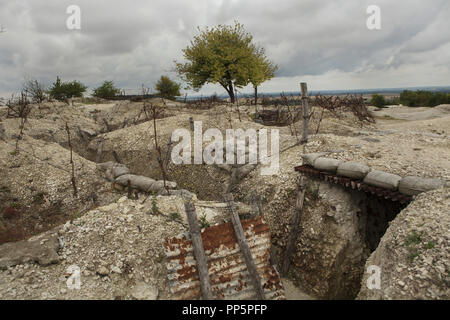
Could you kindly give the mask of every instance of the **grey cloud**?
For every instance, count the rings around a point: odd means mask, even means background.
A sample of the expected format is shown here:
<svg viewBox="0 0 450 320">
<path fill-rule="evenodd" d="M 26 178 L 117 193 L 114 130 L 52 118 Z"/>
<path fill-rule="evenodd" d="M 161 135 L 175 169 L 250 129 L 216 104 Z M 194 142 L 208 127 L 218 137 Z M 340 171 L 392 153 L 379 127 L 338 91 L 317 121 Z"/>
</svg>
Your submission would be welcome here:
<svg viewBox="0 0 450 320">
<path fill-rule="evenodd" d="M 450 65 L 447 45 L 450 39 L 450 3 L 446 0 L 406 0 L 396 1 L 380 0 L 376 3 L 381 7 L 382 31 L 369 31 L 366 27 L 366 7 L 374 2 L 367 0 L 306 1 L 290 0 L 275 2 L 267 0 L 249 0 L 152 1 L 136 0 L 131 2 L 102 0 L 96 1 L 76 0 L 82 11 L 82 28 L 79 32 L 66 30 L 67 7 L 75 2 L 71 0 L 24 0 L 12 1 L 0 0 L 0 22 L 8 31 L 0 36 L 0 93 L 18 90 L 25 76 L 37 77 L 49 84 L 59 75 L 66 80 L 77 79 L 92 87 L 99 85 L 102 81 L 111 79 L 124 88 L 137 88 L 143 83 L 151 87 L 162 73 L 177 76 L 170 72 L 173 67 L 173 60 L 182 58 L 181 51 L 197 32 L 197 26 L 231 23 L 236 20 L 244 24 L 257 43 L 266 48 L 266 53 L 279 67 L 278 75 L 284 83 L 288 77 L 314 76 L 314 80 L 330 72 L 340 72 L 351 77 L 369 77 L 372 70 L 393 70 L 400 77 L 404 69 L 406 78 L 414 64 L 429 65 L 431 56 L 436 56 L 430 65 Z M 437 82 L 447 85 L 447 79 L 436 78 Z"/>
</svg>

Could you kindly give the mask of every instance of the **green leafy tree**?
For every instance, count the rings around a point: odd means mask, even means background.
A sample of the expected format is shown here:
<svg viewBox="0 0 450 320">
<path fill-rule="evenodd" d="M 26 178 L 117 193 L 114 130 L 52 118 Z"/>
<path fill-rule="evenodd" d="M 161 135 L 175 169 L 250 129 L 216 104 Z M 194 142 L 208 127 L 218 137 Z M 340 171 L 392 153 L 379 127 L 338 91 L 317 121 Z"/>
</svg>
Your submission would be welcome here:
<svg viewBox="0 0 450 320">
<path fill-rule="evenodd" d="M 106 81 L 99 87 L 93 90 L 93 96 L 98 98 L 109 99 L 113 98 L 120 93 L 120 89 L 116 88 L 114 85 L 113 81 Z"/>
<path fill-rule="evenodd" d="M 386 105 L 386 101 L 384 97 L 384 96 L 377 94 L 373 94 L 371 100 L 371 104 L 376 107 L 379 108 L 381 108 L 385 106 Z"/>
<path fill-rule="evenodd" d="M 257 104 L 257 89 L 260 84 L 274 77 L 276 70 L 279 68 L 271 62 L 265 55 L 265 51 L 264 48 L 258 48 L 253 56 L 254 63 L 250 65 L 249 82 L 253 85 L 254 89 L 255 105 Z"/>
<path fill-rule="evenodd" d="M 82 97 L 88 86 L 83 85 L 82 83 L 75 80 L 71 82 L 62 82 L 58 76 L 57 79 L 49 90 L 48 92 L 51 97 L 58 100 L 63 101 L 75 97 Z"/>
<path fill-rule="evenodd" d="M 161 97 L 169 99 L 173 99 L 177 96 L 181 96 L 180 89 L 180 84 L 177 83 L 171 80 L 169 77 L 165 76 L 161 76 L 161 77 L 158 81 L 155 86 L 155 88 L 157 92 Z"/>
<path fill-rule="evenodd" d="M 183 50 L 184 58 L 189 62 L 183 63 L 176 63 L 176 68 L 181 78 L 191 87 L 195 90 L 199 90 L 205 83 L 218 83 L 225 89 L 230 97 L 231 102 L 235 102 L 234 87 L 240 88 L 247 85 L 251 82 L 257 85 L 273 76 L 273 73 L 265 72 L 261 70 L 266 64 L 272 68 L 273 64 L 267 64 L 267 60 L 264 55 L 264 51 L 256 47 L 252 42 L 252 36 L 246 32 L 243 26 L 235 21 L 235 26 L 219 25 L 210 29 L 208 27 L 193 39 L 188 47 Z"/>
</svg>

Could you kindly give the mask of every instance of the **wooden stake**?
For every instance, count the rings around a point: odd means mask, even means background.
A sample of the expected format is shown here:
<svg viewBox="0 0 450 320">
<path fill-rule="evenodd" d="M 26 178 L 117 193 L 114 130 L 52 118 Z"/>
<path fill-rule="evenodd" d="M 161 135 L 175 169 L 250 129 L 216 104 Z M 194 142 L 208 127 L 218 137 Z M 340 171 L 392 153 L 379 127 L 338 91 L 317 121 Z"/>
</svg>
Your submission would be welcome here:
<svg viewBox="0 0 450 320">
<path fill-rule="evenodd" d="M 197 217 L 195 209 L 194 203 L 190 201 L 185 203 L 185 208 L 188 220 L 191 238 L 192 243 L 194 252 L 194 256 L 197 263 L 197 268 L 199 276 L 200 282 L 201 295 L 203 300 L 213 300 L 213 296 L 209 278 L 207 263 L 202 240 L 200 228 L 198 224 Z"/>
<path fill-rule="evenodd" d="M 101 139 L 100 141 L 99 139 L 98 146 L 96 161 L 98 163 L 100 163 L 102 155 L 103 144 L 103 140 Z"/>
<path fill-rule="evenodd" d="M 308 141 L 308 124 L 309 116 L 308 103 L 307 98 L 308 100 L 307 89 L 307 84 L 305 83 L 301 83 L 302 100 L 303 114 L 303 133 L 301 142 L 303 143 L 307 143 Z"/>
<path fill-rule="evenodd" d="M 305 187 L 306 182 L 304 176 L 300 176 L 298 182 L 298 189 L 295 210 L 291 228 L 291 232 L 287 244 L 283 263 L 282 270 L 282 275 L 286 275 L 288 273 L 290 265 L 290 260 L 295 248 L 296 241 L 298 237 L 299 229 L 299 225 L 301 214 L 303 210 L 305 193 L 306 188 Z"/>
<path fill-rule="evenodd" d="M 72 171 L 71 172 L 71 179 L 72 185 L 74 192 L 74 196 L 77 196 L 77 190 L 75 178 L 75 171 L 73 159 L 72 145 L 71 143 L 70 132 L 69 127 L 67 121 L 66 123 L 66 129 L 68 137 L 68 143 L 70 151 L 70 162 Z"/>
<path fill-rule="evenodd" d="M 261 196 L 255 192 L 253 194 L 253 200 L 254 204 L 258 211 L 258 215 L 263 216 L 264 216 L 262 206 Z"/>
<path fill-rule="evenodd" d="M 120 158 L 119 158 L 117 153 L 115 152 L 117 151 L 113 151 L 112 153 L 114 158 L 117 163 L 121 163 Z"/>
<path fill-rule="evenodd" d="M 228 193 L 225 196 L 225 200 L 227 203 L 228 208 L 231 218 L 231 220 L 240 249 L 244 257 L 245 262 L 250 275 L 253 286 L 256 292 L 257 298 L 261 300 L 265 299 L 263 290 L 260 278 L 258 274 L 257 269 L 252 256 L 246 240 L 244 231 L 238 215 L 234 207 L 233 198 L 232 194 Z"/>
</svg>

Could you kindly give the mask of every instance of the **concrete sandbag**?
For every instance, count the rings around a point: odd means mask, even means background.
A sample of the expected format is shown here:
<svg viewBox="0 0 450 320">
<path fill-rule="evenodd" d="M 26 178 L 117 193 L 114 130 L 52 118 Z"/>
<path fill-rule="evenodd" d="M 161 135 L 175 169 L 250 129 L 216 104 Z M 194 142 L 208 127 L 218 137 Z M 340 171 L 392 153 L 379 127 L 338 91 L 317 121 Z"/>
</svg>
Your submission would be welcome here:
<svg viewBox="0 0 450 320">
<path fill-rule="evenodd" d="M 432 190 L 441 188 L 445 185 L 444 181 L 437 179 L 422 178 L 420 177 L 408 176 L 403 178 L 400 182 L 398 187 L 400 192 L 407 195 L 415 195 L 424 192 Z"/>
<path fill-rule="evenodd" d="M 115 179 L 115 182 L 125 187 L 129 186 L 128 185 L 128 179 L 130 182 L 130 184 L 133 189 L 138 189 L 145 192 L 152 192 L 152 191 L 156 192 L 165 187 L 163 181 L 157 181 L 148 177 L 129 174 L 124 174 L 126 175 L 122 175 Z M 170 189 L 176 188 L 177 184 L 174 182 L 166 181 L 166 186 Z"/>
<path fill-rule="evenodd" d="M 322 152 L 318 153 L 311 153 L 302 155 L 303 161 L 304 166 L 305 164 L 309 165 L 314 166 L 314 163 L 317 158 L 322 157 L 328 154 L 325 152 Z"/>
<path fill-rule="evenodd" d="M 329 158 L 319 157 L 321 158 L 317 158 L 314 162 L 314 168 L 321 171 L 324 171 L 332 173 L 336 173 L 338 167 L 342 162 L 342 160 L 340 160 Z"/>
<path fill-rule="evenodd" d="M 349 162 L 344 162 L 339 165 L 337 169 L 337 174 L 340 176 L 356 179 L 363 179 L 371 170 L 371 168 L 366 165 L 362 163 L 351 161 L 347 161 Z"/>
<path fill-rule="evenodd" d="M 393 190 L 397 189 L 397 188 L 402 177 L 401 177 L 397 175 L 384 172 L 376 170 L 373 170 L 368 173 L 364 179 L 363 182 L 369 185 L 370 185 L 386 189 Z"/>
</svg>

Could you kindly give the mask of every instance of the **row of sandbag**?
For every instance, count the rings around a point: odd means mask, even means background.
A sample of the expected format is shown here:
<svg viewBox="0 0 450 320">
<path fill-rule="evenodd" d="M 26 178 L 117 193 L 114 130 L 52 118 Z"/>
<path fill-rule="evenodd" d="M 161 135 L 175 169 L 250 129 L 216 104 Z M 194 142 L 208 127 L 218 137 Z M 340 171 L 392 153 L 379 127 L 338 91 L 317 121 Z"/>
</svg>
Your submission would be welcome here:
<svg viewBox="0 0 450 320">
<path fill-rule="evenodd" d="M 361 180 L 366 184 L 390 190 L 398 190 L 400 193 L 408 195 L 415 195 L 424 192 L 444 187 L 447 184 L 443 181 L 438 179 L 433 179 L 410 176 L 402 177 L 398 175 L 372 169 L 366 165 L 362 163 L 351 161 L 345 161 L 324 157 L 325 153 L 311 153 L 303 155 L 303 164 L 307 164 L 313 166 L 315 169 L 344 177 Z"/>
<path fill-rule="evenodd" d="M 180 195 L 191 199 L 194 195 L 185 189 L 177 190 L 177 182 L 166 181 L 164 186 L 164 180 L 155 180 L 151 178 L 139 175 L 130 174 L 130 170 L 125 165 L 111 161 L 103 163 L 98 163 L 97 168 L 105 173 L 106 179 L 119 185 L 126 188 L 129 184 L 132 189 L 139 190 L 143 192 L 153 192 L 159 195 L 167 195 L 168 193 L 167 189 L 170 189 L 170 195 Z"/>
</svg>

